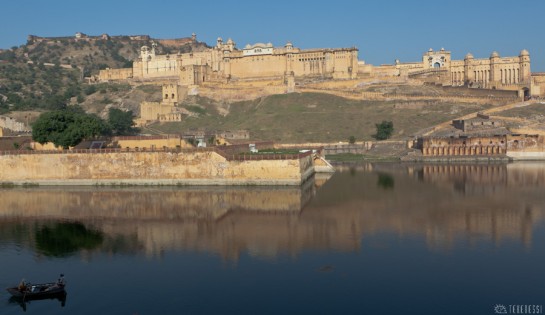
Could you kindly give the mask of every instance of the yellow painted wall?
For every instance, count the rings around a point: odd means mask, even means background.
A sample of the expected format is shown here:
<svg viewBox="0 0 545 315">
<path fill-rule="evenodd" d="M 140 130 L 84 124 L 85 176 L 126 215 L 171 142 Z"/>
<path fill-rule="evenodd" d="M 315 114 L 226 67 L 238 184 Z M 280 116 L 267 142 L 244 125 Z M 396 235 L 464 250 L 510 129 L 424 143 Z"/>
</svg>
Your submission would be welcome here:
<svg viewBox="0 0 545 315">
<path fill-rule="evenodd" d="M 173 111 L 174 107 L 172 103 L 147 102 L 142 102 L 140 110 L 140 119 L 147 121 L 152 121 L 159 120 L 159 116 L 169 114 Z"/>
<path fill-rule="evenodd" d="M 7 170 L 0 173 L 0 182 L 25 183 L 35 183 L 47 185 L 79 185 L 112 184 L 122 183 L 127 184 L 168 184 L 213 185 L 299 185 L 309 176 L 313 173 L 311 156 L 307 156 L 298 160 L 273 160 L 229 161 L 212 150 L 200 150 L 177 153 L 165 152 L 127 152 L 103 153 L 27 154 L 0 156 L 0 169 Z"/>
<path fill-rule="evenodd" d="M 262 77 L 283 76 L 286 70 L 286 55 L 260 55 L 258 56 L 252 56 L 237 58 L 232 58 L 230 62 L 231 64 L 231 75 L 236 78 L 255 77 Z"/>
<path fill-rule="evenodd" d="M 34 150 L 42 151 L 45 150 L 61 150 L 63 149 L 59 147 L 55 147 L 55 146 L 52 142 L 48 142 L 44 144 L 41 144 L 37 142 L 32 142 L 31 144 L 31 148 Z"/>
</svg>

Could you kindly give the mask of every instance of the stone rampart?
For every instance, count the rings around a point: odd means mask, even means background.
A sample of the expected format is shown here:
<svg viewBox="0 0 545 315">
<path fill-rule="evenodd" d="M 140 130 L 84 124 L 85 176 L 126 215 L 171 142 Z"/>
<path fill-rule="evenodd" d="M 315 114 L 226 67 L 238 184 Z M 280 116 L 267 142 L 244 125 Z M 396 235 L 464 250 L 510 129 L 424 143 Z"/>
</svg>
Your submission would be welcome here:
<svg viewBox="0 0 545 315">
<path fill-rule="evenodd" d="M 20 152 L 6 151 L 0 153 L 0 183 L 20 185 L 28 184 L 49 185 L 300 185 L 314 173 L 311 154 L 272 156 L 246 155 L 230 159 L 219 154 L 219 152 L 212 149 L 166 151 L 129 151 L 108 149 L 106 150 L 90 150 L 42 152 L 24 151 Z"/>
<path fill-rule="evenodd" d="M 199 95 L 220 101 L 227 100 L 235 101 L 252 100 L 257 98 L 275 94 L 285 94 L 287 91 L 287 86 L 274 81 L 271 82 L 251 85 L 239 84 L 238 83 L 230 85 L 225 84 L 221 85 L 217 84 L 210 84 L 199 87 Z"/>
</svg>

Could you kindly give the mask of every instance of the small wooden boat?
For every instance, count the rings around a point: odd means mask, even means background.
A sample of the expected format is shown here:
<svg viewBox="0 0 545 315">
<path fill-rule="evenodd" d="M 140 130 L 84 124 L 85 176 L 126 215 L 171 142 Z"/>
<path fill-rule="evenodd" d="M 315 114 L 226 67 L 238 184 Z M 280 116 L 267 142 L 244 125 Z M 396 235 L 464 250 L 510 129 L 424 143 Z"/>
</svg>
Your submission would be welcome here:
<svg viewBox="0 0 545 315">
<path fill-rule="evenodd" d="M 6 289 L 13 297 L 27 299 L 37 299 L 51 297 L 66 294 L 65 289 L 65 284 L 55 283 L 33 284 L 27 284 L 22 290 L 18 287 L 12 287 Z"/>
</svg>

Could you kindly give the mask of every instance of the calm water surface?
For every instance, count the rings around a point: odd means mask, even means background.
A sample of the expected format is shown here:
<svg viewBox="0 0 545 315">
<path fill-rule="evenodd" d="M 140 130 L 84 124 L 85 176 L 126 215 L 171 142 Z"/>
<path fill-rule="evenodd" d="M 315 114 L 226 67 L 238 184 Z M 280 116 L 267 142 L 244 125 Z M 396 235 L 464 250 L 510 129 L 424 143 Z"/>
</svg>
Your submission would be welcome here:
<svg viewBox="0 0 545 315">
<path fill-rule="evenodd" d="M 68 282 L 66 300 L 15 301 L 4 291 L 0 292 L 0 314 L 118 314 L 494 314 L 495 305 L 545 305 L 545 162 L 503 165 L 428 165 L 372 164 L 343 168 L 329 178 L 318 177 L 301 187 L 241 187 L 101 188 L 93 187 L 0 189 L 0 288 L 16 285 L 22 278 L 35 283 L 55 280 L 62 271 Z"/>
</svg>

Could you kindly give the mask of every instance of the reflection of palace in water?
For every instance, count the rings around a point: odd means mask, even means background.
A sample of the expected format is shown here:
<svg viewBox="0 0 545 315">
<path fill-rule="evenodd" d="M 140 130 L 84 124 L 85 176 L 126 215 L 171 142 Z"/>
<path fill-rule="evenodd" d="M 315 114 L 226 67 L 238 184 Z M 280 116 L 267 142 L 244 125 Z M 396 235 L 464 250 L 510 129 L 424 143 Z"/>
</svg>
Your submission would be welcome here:
<svg viewBox="0 0 545 315">
<path fill-rule="evenodd" d="M 237 260 L 241 253 L 262 257 L 275 257 L 280 254 L 296 255 L 304 250 L 326 250 L 359 251 L 367 238 L 380 233 L 392 233 L 400 237 L 424 237 L 431 248 L 448 249 L 461 240 L 473 245 L 483 241 L 499 244 L 507 240 L 518 241 L 530 247 L 535 226 L 545 218 L 545 207 L 542 196 L 545 186 L 545 165 L 527 163 L 523 164 L 471 165 L 404 165 L 367 167 L 364 171 L 338 172 L 317 190 L 318 179 L 300 187 L 253 187 L 109 188 L 41 188 L 0 190 L 0 238 L 8 238 L 6 227 L 21 224 L 52 222 L 63 220 L 77 221 L 100 230 L 107 238 L 132 240 L 132 250 L 142 251 L 151 256 L 170 250 L 190 250 L 215 253 L 229 260 Z M 112 251 L 104 246 L 101 250 Z"/>
</svg>

